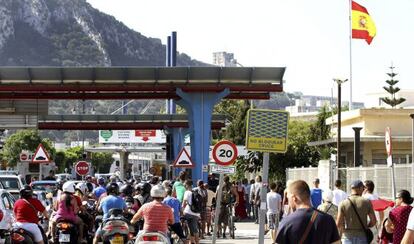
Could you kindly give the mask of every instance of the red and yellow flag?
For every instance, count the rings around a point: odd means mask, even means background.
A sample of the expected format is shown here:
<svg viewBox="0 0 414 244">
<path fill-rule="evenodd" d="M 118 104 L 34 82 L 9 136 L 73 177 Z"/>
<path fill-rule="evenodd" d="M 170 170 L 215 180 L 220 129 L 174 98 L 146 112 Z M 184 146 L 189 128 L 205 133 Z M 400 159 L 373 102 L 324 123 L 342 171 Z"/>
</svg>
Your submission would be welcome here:
<svg viewBox="0 0 414 244">
<path fill-rule="evenodd" d="M 352 2 L 352 38 L 359 39 L 365 39 L 368 44 L 370 44 L 375 36 L 376 34 L 376 29 L 375 25 L 366 8 L 353 1 Z"/>
</svg>

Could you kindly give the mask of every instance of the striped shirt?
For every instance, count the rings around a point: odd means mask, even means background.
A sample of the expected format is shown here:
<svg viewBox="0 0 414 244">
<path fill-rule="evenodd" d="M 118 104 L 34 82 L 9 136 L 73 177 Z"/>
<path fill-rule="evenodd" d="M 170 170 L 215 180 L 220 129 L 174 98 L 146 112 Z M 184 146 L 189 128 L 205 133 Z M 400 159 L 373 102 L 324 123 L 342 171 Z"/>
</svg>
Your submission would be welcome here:
<svg viewBox="0 0 414 244">
<path fill-rule="evenodd" d="M 167 221 L 170 221 L 170 223 L 174 223 L 174 218 L 172 208 L 162 203 L 156 201 L 152 201 L 152 202 L 145 204 L 139 209 L 138 214 L 139 216 L 143 216 L 144 220 L 144 231 L 155 232 L 159 231 L 165 233 L 167 233 L 168 228 Z"/>
</svg>

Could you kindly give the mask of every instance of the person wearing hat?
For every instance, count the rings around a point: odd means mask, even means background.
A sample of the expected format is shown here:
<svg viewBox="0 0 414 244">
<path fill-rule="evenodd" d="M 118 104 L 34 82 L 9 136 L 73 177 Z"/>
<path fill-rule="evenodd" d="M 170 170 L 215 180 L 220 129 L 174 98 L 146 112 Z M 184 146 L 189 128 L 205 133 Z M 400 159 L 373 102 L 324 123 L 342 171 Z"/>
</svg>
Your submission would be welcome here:
<svg viewBox="0 0 414 244">
<path fill-rule="evenodd" d="M 314 187 L 311 191 L 311 201 L 312 205 L 314 208 L 318 208 L 318 207 L 322 202 L 322 191 L 319 187 L 320 182 L 319 178 L 315 178 L 314 182 L 313 180 Z"/>
<path fill-rule="evenodd" d="M 345 200 L 341 202 L 338 208 L 338 215 L 336 223 L 339 231 L 342 237 L 342 244 L 364 243 L 368 243 L 366 234 L 364 230 L 375 226 L 377 221 L 374 213 L 372 205 L 370 201 L 362 197 L 362 194 L 364 190 L 364 184 L 359 180 L 354 180 L 351 184 L 351 195 Z"/>
<path fill-rule="evenodd" d="M 338 211 L 338 207 L 334 204 L 333 203 L 333 193 L 331 190 L 327 190 L 322 193 L 323 203 L 324 204 L 319 205 L 319 207 L 317 209 L 332 216 L 335 220 L 336 219 Z"/>
</svg>

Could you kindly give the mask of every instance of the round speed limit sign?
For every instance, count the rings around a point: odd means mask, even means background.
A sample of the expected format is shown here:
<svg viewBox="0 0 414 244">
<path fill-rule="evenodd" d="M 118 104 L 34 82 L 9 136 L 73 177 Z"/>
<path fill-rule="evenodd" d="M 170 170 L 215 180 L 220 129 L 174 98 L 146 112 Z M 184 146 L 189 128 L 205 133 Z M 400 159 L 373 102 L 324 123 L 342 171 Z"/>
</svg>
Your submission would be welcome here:
<svg viewBox="0 0 414 244">
<path fill-rule="evenodd" d="M 213 158 L 218 165 L 227 166 L 233 164 L 236 159 L 238 155 L 238 153 L 237 148 L 235 144 L 229 141 L 225 140 L 218 142 L 214 147 L 212 153 Z"/>
</svg>

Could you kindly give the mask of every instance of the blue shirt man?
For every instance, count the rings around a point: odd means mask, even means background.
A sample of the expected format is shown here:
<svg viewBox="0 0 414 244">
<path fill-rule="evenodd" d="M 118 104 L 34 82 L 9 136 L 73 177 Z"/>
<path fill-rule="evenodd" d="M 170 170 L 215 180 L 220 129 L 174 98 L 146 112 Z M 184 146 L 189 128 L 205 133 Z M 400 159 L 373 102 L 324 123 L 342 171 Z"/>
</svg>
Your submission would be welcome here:
<svg viewBox="0 0 414 244">
<path fill-rule="evenodd" d="M 125 201 L 120 197 L 112 195 L 108 195 L 110 196 L 105 197 L 100 204 L 100 206 L 104 214 L 103 216 L 103 220 L 105 220 L 109 217 L 108 214 L 111 209 L 123 209 L 123 210 L 127 208 Z"/>
<path fill-rule="evenodd" d="M 181 204 L 179 200 L 171 196 L 167 196 L 163 201 L 163 203 L 169 206 L 173 209 L 174 219 L 174 223 L 178 223 L 180 222 Z"/>
<path fill-rule="evenodd" d="M 316 187 L 311 190 L 311 201 L 312 207 L 317 208 L 322 202 L 322 191 L 319 187 L 320 180 L 317 178 L 312 182 L 314 183 L 314 187 Z"/>
<path fill-rule="evenodd" d="M 93 193 L 98 200 L 100 196 L 107 191 L 105 185 L 105 179 L 101 177 L 101 178 L 98 179 L 98 181 L 99 187 L 95 188 L 93 191 Z"/>
</svg>

